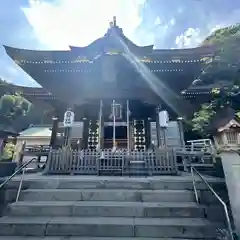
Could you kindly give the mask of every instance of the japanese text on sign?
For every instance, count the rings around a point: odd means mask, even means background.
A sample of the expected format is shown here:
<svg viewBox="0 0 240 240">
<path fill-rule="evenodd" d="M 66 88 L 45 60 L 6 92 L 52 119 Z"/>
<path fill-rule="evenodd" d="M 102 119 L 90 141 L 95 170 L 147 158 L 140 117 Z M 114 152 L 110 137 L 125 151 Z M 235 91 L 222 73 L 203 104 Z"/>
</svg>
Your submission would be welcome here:
<svg viewBox="0 0 240 240">
<path fill-rule="evenodd" d="M 74 112 L 70 111 L 66 111 L 64 115 L 64 119 L 63 123 L 64 127 L 71 127 L 73 125 L 74 121 Z"/>
</svg>

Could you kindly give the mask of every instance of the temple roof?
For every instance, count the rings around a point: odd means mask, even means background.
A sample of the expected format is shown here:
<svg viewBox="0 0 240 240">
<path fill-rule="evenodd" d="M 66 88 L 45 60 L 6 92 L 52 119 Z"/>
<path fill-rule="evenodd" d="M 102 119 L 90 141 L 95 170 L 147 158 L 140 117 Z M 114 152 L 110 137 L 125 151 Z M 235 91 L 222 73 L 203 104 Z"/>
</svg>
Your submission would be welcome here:
<svg viewBox="0 0 240 240">
<path fill-rule="evenodd" d="M 21 63 L 27 62 L 31 62 L 36 64 L 45 63 L 50 64 L 54 63 L 92 63 L 102 55 L 109 55 L 128 54 L 127 49 L 139 59 L 139 61 L 149 63 L 165 63 L 163 64 L 180 63 L 205 62 L 211 60 L 215 53 L 215 46 L 205 46 L 193 48 L 179 49 L 153 49 L 152 46 L 138 46 L 133 43 L 127 38 L 123 34 L 122 38 L 128 39 L 125 41 L 129 47 L 125 49 L 123 46 L 118 48 L 108 47 L 109 38 L 105 36 L 96 40 L 92 43 L 85 47 L 69 46 L 71 50 L 38 50 L 22 49 L 8 46 L 4 45 L 7 54 L 15 61 Z M 67 62 L 62 62 L 62 60 L 66 61 Z"/>
<path fill-rule="evenodd" d="M 45 51 L 22 49 L 4 46 L 7 53 L 17 64 L 43 87 L 41 90 L 37 88 L 33 89 L 28 92 L 28 89 L 21 89 L 30 96 L 33 92 L 35 98 L 55 98 L 71 101 L 74 103 L 78 103 L 89 97 L 99 99 L 106 97 L 110 98 L 123 96 L 128 99 L 132 98 L 145 97 L 152 101 L 159 102 L 159 98 L 158 89 L 153 92 L 149 85 L 149 79 L 152 79 L 158 87 L 163 86 L 178 94 L 189 86 L 192 82 L 200 73 L 203 65 L 213 59 L 215 52 L 214 46 L 189 49 L 163 49 L 153 49 L 153 45 L 147 46 L 139 46 L 135 44 L 123 34 L 123 30 L 116 25 L 116 18 L 114 18 L 109 28 L 104 36 L 96 40 L 86 47 L 78 47 L 70 46 L 70 49 L 65 51 Z M 158 80 L 161 85 L 156 83 L 156 78 Z"/>
<path fill-rule="evenodd" d="M 116 17 L 113 17 L 113 22 L 110 22 L 110 25 L 105 35 L 102 37 L 96 40 L 89 45 L 85 47 L 83 47 L 69 46 L 72 52 L 76 53 L 77 55 L 90 56 L 94 56 L 94 54 L 100 54 L 107 53 L 113 51 L 121 52 L 126 53 L 129 51 L 134 54 L 137 55 L 145 55 L 151 53 L 153 49 L 153 45 L 145 46 L 139 46 L 135 44 L 129 39 L 124 35 L 122 29 L 117 26 L 116 21 Z"/>
<path fill-rule="evenodd" d="M 215 54 L 215 46 L 203 46 L 195 48 L 183 49 L 154 49 L 153 45 L 143 46 L 139 46 L 134 43 L 124 35 L 122 28 L 118 27 L 116 21 L 116 17 L 113 17 L 113 20 L 104 36 L 97 39 L 85 47 L 73 46 L 69 46 L 70 50 L 50 51 L 48 50 L 44 51 L 24 49 L 15 48 L 7 46 L 4 46 L 8 55 L 16 61 L 34 61 L 37 65 L 39 60 L 44 62 L 42 63 L 57 63 L 63 61 L 61 60 L 74 62 L 78 56 L 79 63 L 84 62 L 94 62 L 99 56 L 107 54 L 108 55 L 123 54 L 132 54 L 145 62 L 166 63 L 172 63 L 176 62 L 189 63 L 195 58 L 196 61 L 206 61 Z"/>
<path fill-rule="evenodd" d="M 30 126 L 30 127 L 19 133 L 19 137 L 22 138 L 50 138 L 51 136 L 52 131 L 50 129 L 51 126 Z"/>
<path fill-rule="evenodd" d="M 223 130 L 220 128 L 225 128 L 230 122 L 231 120 L 235 120 L 239 121 L 239 119 L 237 119 L 235 112 L 235 110 L 229 107 L 225 107 L 227 108 L 223 108 L 218 111 L 215 116 L 211 122 L 208 127 L 209 131 L 209 132 L 213 133 L 220 132 Z"/>
<path fill-rule="evenodd" d="M 233 87 L 233 82 L 229 81 L 217 81 L 210 83 L 205 83 L 201 81 L 195 80 L 197 81 L 196 84 L 193 84 L 183 91 L 180 93 L 187 99 L 194 98 L 198 95 L 211 95 L 215 89 L 220 89 L 224 90 L 225 89 L 229 89 L 229 87 Z"/>
</svg>

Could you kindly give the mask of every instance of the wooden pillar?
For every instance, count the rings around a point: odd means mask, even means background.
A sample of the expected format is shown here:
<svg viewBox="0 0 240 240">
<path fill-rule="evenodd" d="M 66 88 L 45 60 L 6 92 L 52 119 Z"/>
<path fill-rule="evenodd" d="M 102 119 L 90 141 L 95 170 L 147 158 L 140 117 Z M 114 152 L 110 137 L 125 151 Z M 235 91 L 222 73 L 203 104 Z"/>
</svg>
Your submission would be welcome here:
<svg viewBox="0 0 240 240">
<path fill-rule="evenodd" d="M 113 100 L 112 105 L 112 109 L 113 123 L 113 149 L 117 147 L 116 144 L 116 105 L 115 100 Z"/>
<path fill-rule="evenodd" d="M 71 131 L 72 127 L 70 126 L 65 126 L 64 131 L 64 141 L 63 146 L 71 146 Z M 74 111 L 74 106 L 73 108 L 69 108 L 67 111 L 75 112 Z"/>
<path fill-rule="evenodd" d="M 150 134 L 151 136 L 150 131 L 150 120 L 149 122 L 148 118 L 145 118 L 144 120 L 145 130 L 146 148 L 147 150 L 150 146 L 151 142 L 150 137 L 151 139 Z"/>
<path fill-rule="evenodd" d="M 64 141 L 63 146 L 65 146 L 65 147 L 70 145 L 70 140 L 71 128 L 69 127 L 65 127 L 64 130 Z"/>
<path fill-rule="evenodd" d="M 130 120 L 129 125 L 129 129 L 130 143 L 130 150 L 134 149 L 134 135 L 133 137 L 134 133 L 133 135 L 134 128 L 133 125 L 133 121 Z"/>
<path fill-rule="evenodd" d="M 161 108 L 159 107 L 161 106 L 157 106 L 156 111 L 156 126 L 157 140 L 157 147 L 160 147 L 161 145 L 161 137 L 160 128 L 160 124 L 159 113 Z"/>
<path fill-rule="evenodd" d="M 83 120 L 83 133 L 82 140 L 82 144 L 81 144 L 83 149 L 87 149 L 88 147 L 88 136 L 89 132 L 88 134 L 89 128 L 89 119 L 85 118 Z"/>
<path fill-rule="evenodd" d="M 57 147 L 57 139 L 58 127 L 59 121 L 58 117 L 53 117 L 52 120 L 52 130 L 50 142 L 50 147 L 53 149 Z"/>
<path fill-rule="evenodd" d="M 4 156 L 3 155 L 4 147 L 4 140 L 3 136 L 0 136 L 0 157 Z"/>
<path fill-rule="evenodd" d="M 104 101 L 100 100 L 99 118 L 99 137 L 98 141 L 99 141 L 98 145 L 99 149 L 103 149 L 103 145 L 104 131 L 104 124 L 103 109 L 103 102 Z"/>
<path fill-rule="evenodd" d="M 130 145 L 131 147 L 130 142 L 130 115 L 129 104 L 129 100 L 127 100 L 126 105 L 127 111 L 126 109 L 126 114 L 127 130 L 127 149 L 129 153 L 130 150 Z"/>
</svg>

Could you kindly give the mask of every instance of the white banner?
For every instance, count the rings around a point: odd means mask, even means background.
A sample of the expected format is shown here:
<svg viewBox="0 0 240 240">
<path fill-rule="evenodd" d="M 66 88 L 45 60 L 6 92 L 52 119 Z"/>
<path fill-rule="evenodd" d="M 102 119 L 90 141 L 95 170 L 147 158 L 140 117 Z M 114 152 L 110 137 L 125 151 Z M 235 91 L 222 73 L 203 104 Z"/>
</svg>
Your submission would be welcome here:
<svg viewBox="0 0 240 240">
<path fill-rule="evenodd" d="M 165 111 L 160 111 L 159 114 L 159 123 L 160 127 L 164 127 L 164 128 L 168 127 L 169 119 L 168 112 L 164 110 Z"/>
<path fill-rule="evenodd" d="M 74 112 L 70 111 L 66 111 L 64 115 L 64 119 L 63 123 L 64 127 L 72 127 L 72 126 L 74 123 Z"/>
</svg>

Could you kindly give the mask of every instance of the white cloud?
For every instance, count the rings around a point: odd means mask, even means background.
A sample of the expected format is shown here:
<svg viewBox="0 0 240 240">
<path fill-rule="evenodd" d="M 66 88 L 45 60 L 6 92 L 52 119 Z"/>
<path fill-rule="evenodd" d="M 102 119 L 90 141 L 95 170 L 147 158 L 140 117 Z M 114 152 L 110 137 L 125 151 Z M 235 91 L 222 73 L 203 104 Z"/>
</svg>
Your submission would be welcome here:
<svg viewBox="0 0 240 240">
<path fill-rule="evenodd" d="M 154 24 L 157 25 L 159 25 L 163 22 L 162 21 L 159 17 L 158 15 L 157 17 Z"/>
<path fill-rule="evenodd" d="M 144 3 L 145 0 L 68 0 L 56 0 L 50 3 L 43 1 L 35 1 L 31 0 L 29 8 L 24 8 L 23 10 L 29 22 L 32 26 L 39 40 L 49 48 L 52 49 L 68 49 L 68 45 L 85 46 L 100 37 L 103 36 L 106 31 L 113 16 L 117 16 L 117 24 L 122 27 L 125 34 L 135 42 L 139 42 L 134 33 L 136 27 L 140 24 L 141 20 L 139 16 L 139 6 Z"/>
<path fill-rule="evenodd" d="M 202 42 L 203 39 L 202 38 L 200 29 L 196 28 L 188 28 L 185 32 L 180 35 L 181 36 L 176 37 L 176 43 L 178 47 L 179 48 L 194 47 L 198 45 Z"/>
<path fill-rule="evenodd" d="M 176 19 L 174 18 L 172 19 L 171 19 L 170 23 L 172 26 L 175 25 L 176 21 Z"/>
</svg>

